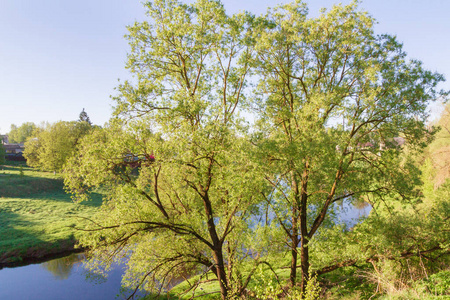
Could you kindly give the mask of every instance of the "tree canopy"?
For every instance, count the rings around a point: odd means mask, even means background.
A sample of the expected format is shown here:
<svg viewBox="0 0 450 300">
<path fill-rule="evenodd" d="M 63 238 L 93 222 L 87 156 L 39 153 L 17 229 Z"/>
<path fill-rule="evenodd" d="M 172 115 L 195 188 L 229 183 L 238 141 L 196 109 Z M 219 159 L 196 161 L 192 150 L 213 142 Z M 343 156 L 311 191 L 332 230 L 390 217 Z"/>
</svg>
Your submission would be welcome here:
<svg viewBox="0 0 450 300">
<path fill-rule="evenodd" d="M 410 198 L 418 181 L 418 173 L 412 164 L 403 161 L 401 149 L 392 144 L 393 138 L 403 136 L 410 147 L 421 147 L 420 143 L 427 134 L 424 124 L 426 119 L 425 108 L 429 100 L 435 98 L 440 94 L 434 89 L 443 76 L 424 70 L 420 61 L 408 61 L 400 43 L 388 35 L 375 35 L 373 31 L 374 20 L 367 13 L 358 11 L 356 3 L 345 6 L 335 6 L 328 12 L 315 19 L 307 19 L 307 6 L 297 3 L 278 7 L 268 13 L 263 24 L 259 27 L 254 58 L 255 71 L 260 79 L 256 92 L 259 96 L 259 101 L 255 103 L 258 121 L 258 144 L 267 160 L 262 162 L 273 190 L 267 196 L 267 201 L 277 214 L 279 222 L 291 242 L 292 255 L 291 272 L 291 284 L 295 285 L 298 246 L 300 248 L 303 291 L 309 276 L 309 259 L 308 244 L 326 220 L 333 203 L 347 198 L 370 197 L 372 201 L 388 195 L 396 195 L 405 199 Z"/>
<path fill-rule="evenodd" d="M 25 144 L 24 156 L 27 160 L 27 165 L 49 171 L 60 171 L 67 160 L 74 152 L 79 139 L 88 132 L 91 128 L 90 124 L 86 122 L 74 122 L 60 121 L 53 124 L 48 124 L 44 127 L 35 129 L 31 138 L 29 138 Z"/>
<path fill-rule="evenodd" d="M 250 50 L 244 41 L 248 34 L 245 14 L 228 17 L 220 3 L 215 1 L 199 1 L 189 6 L 173 1 L 157 1 L 146 4 L 151 21 L 138 23 L 130 27 L 128 37 L 131 49 L 127 66 L 135 77 L 136 82 L 127 81 L 119 86 L 120 95 L 115 98 L 117 121 L 95 135 L 97 142 L 92 144 L 92 135 L 83 140 L 78 157 L 70 161 L 67 168 L 66 183 L 70 191 L 77 193 L 98 185 L 108 185 L 108 200 L 103 207 L 103 224 L 93 223 L 91 234 L 81 241 L 85 246 L 97 244 L 93 249 L 98 256 L 104 251 L 111 254 L 121 250 L 131 251 L 128 277 L 131 284 L 141 283 L 151 290 L 170 282 L 170 276 L 182 270 L 197 272 L 203 268 L 212 271 L 217 277 L 224 300 L 232 291 L 240 295 L 245 288 L 234 281 L 231 262 L 245 259 L 243 244 L 238 243 L 238 233 L 247 230 L 245 221 L 258 194 L 250 174 L 254 168 L 249 160 L 245 158 L 248 142 L 244 139 L 236 109 L 244 98 L 243 90 L 249 69 L 246 56 Z M 106 240 L 97 242 L 103 228 L 109 228 Z"/>
<path fill-rule="evenodd" d="M 131 51 L 126 64 L 134 78 L 119 85 L 114 117 L 106 128 L 95 130 L 80 142 L 78 154 L 70 159 L 65 170 L 65 186 L 78 199 L 86 199 L 87 193 L 101 186 L 107 191 L 107 199 L 80 242 L 91 249 L 94 263 L 110 263 L 128 256 L 127 283 L 131 286 L 159 290 L 168 285 L 173 274 L 187 272 L 191 274 L 212 271 L 218 280 L 222 297 L 243 296 L 259 264 L 270 265 L 270 254 L 290 253 L 290 286 L 297 286 L 297 270 L 300 264 L 300 296 L 304 297 L 311 272 L 322 273 L 334 268 L 312 269 L 309 251 L 328 229 L 341 234 L 333 219 L 337 201 L 363 199 L 373 204 L 388 199 L 407 201 L 418 195 L 419 171 L 404 154 L 406 147 L 399 147 L 394 138 L 403 137 L 410 151 L 421 151 L 429 135 L 424 125 L 426 103 L 446 93 L 435 90 L 443 75 L 426 71 L 418 60 L 408 60 L 401 44 L 392 36 L 374 34 L 374 19 L 358 9 L 356 2 L 346 6 L 339 5 L 315 18 L 308 18 L 306 5 L 300 1 L 277 7 L 260 18 L 245 12 L 228 17 L 219 1 L 200 0 L 192 4 L 158 0 L 145 4 L 150 21 L 138 22 L 128 28 Z M 239 115 L 246 110 L 252 114 L 254 123 L 246 123 Z M 326 263 L 339 265 L 338 256 Z"/>
<path fill-rule="evenodd" d="M 25 142 L 28 138 L 32 136 L 34 130 L 35 130 L 36 126 L 34 123 L 30 122 L 26 122 L 21 125 L 21 126 L 17 127 L 16 125 L 12 124 L 11 123 L 11 128 L 8 137 L 10 143 L 25 143 Z"/>
</svg>

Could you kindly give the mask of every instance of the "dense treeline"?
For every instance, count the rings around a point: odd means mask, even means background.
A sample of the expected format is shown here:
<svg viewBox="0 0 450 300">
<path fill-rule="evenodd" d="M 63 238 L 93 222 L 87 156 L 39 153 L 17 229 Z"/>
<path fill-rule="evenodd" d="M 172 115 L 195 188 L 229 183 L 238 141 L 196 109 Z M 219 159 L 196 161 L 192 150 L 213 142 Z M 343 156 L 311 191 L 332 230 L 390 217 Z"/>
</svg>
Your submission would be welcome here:
<svg viewBox="0 0 450 300">
<path fill-rule="evenodd" d="M 129 259 L 125 284 L 157 292 L 168 286 L 176 275 L 213 273 L 222 299 L 237 297 L 316 297 L 318 292 L 317 277 L 346 266 L 371 267 L 378 291 L 388 290 L 384 278 L 397 276 L 399 284 L 408 284 L 402 277 L 408 271 L 411 278 L 448 268 L 449 236 L 448 223 L 449 203 L 447 174 L 432 187 L 420 185 L 438 179 L 437 166 L 448 163 L 448 157 L 430 147 L 428 153 L 423 151 L 435 134 L 425 127 L 427 103 L 447 93 L 435 90 L 443 75 L 424 70 L 420 61 L 407 59 L 400 43 L 392 36 L 374 34 L 373 27 L 375 20 L 353 3 L 347 6 L 337 6 L 315 18 L 309 18 L 306 5 L 299 1 L 272 9 L 265 16 L 257 17 L 247 12 L 228 16 L 219 1 L 200 0 L 192 4 L 160 0 L 145 4 L 150 20 L 130 25 L 128 38 L 131 48 L 127 65 L 134 78 L 119 85 L 114 117 L 106 127 L 94 129 L 80 140 L 77 154 L 69 159 L 65 168 L 65 185 L 78 201 L 87 199 L 90 191 L 100 187 L 108 194 L 100 213 L 94 217 L 80 243 L 91 250 L 93 266 Z M 335 220 L 341 201 L 370 203 L 374 210 L 366 220 L 350 229 Z M 276 283 L 259 288 L 257 283 L 267 279 Z M 281 282 L 278 275 L 286 267 L 290 273 Z M 244 111 L 251 115 L 252 122 L 245 122 L 241 116 Z M 421 176 L 420 159 L 429 167 Z M 188 289 L 197 289 L 202 274 Z M 402 136 L 403 146 L 396 141 Z"/>
</svg>

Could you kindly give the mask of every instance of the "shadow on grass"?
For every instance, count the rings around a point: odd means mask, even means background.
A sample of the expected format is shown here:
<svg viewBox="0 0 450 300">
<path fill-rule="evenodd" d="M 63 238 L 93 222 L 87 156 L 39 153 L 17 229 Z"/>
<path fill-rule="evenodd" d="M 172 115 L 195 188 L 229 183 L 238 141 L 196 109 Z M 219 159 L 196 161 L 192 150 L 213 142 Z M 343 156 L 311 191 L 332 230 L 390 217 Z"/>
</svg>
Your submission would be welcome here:
<svg viewBox="0 0 450 300">
<path fill-rule="evenodd" d="M 101 206 L 103 195 L 99 193 L 91 193 L 91 201 L 74 204 L 69 194 L 64 191 L 62 179 L 45 172 L 41 172 L 31 168 L 29 170 L 23 167 L 23 163 L 14 165 L 3 166 L 4 172 L 0 171 L 0 211 L 0 268 L 7 266 L 14 266 L 38 262 L 62 255 L 66 255 L 74 252 L 75 237 L 76 233 L 73 227 L 78 221 L 77 217 L 96 212 L 95 208 Z"/>
<path fill-rule="evenodd" d="M 62 180 L 58 179 L 41 178 L 22 176 L 24 177 L 20 177 L 11 176 L 8 178 L 4 178 L 0 179 L 0 197 L 15 198 L 30 198 L 34 195 L 45 192 L 60 191 L 64 192 L 63 188 L 63 184 Z"/>
<path fill-rule="evenodd" d="M 35 169 L 28 167 L 23 163 L 16 163 L 18 164 L 2 166 L 3 172 L 0 171 L 0 198 L 11 198 L 35 200 L 53 200 L 65 202 L 73 202 L 69 194 L 65 192 L 62 178 L 52 178 L 35 176 L 41 173 L 49 176 L 53 176 L 47 173 L 36 171 Z M 95 193 L 91 193 L 91 201 L 79 202 L 80 205 L 92 207 L 99 207 L 102 202 L 102 194 L 93 192 Z M 24 172 L 35 172 L 34 176 L 24 175 L 20 175 L 20 169 Z"/>
<path fill-rule="evenodd" d="M 62 257 L 75 252 L 80 252 L 84 249 L 73 249 L 76 241 L 72 233 L 67 237 L 54 239 L 47 236 L 45 231 L 38 227 L 35 227 L 36 223 L 25 219 L 27 217 L 13 212 L 7 208 L 0 209 L 0 270 L 4 267 L 13 267 L 25 265 L 32 263 L 39 263 L 50 259 Z"/>
<path fill-rule="evenodd" d="M 48 178 L 52 175 L 47 174 L 43 172 L 39 172 L 22 164 L 18 165 L 7 165 L 0 167 L 3 169 L 0 173 L 0 197 L 19 198 L 29 198 L 29 196 L 38 193 L 52 191 L 63 190 L 63 182 L 61 178 Z M 26 171 L 27 175 L 24 175 Z"/>
<path fill-rule="evenodd" d="M 7 162 L 3 165 L 0 165 L 0 171 L 5 170 L 9 170 L 20 167 L 21 165 L 24 169 L 25 168 L 31 169 L 31 167 L 27 166 L 26 162 L 20 161 L 5 161 Z"/>
<path fill-rule="evenodd" d="M 14 184 L 14 186 L 0 186 L 0 198 L 10 198 L 34 200 L 53 200 L 63 202 L 72 203 L 73 201 L 70 195 L 65 192 L 62 181 L 49 179 L 37 179 L 35 180 L 30 180 L 23 184 Z M 99 207 L 102 203 L 103 195 L 99 193 L 94 192 L 90 194 L 91 200 L 77 203 L 80 205 L 92 207 Z"/>
<path fill-rule="evenodd" d="M 1 234 L 0 247 L 0 269 L 3 265 L 14 264 L 19 264 L 23 262 L 25 257 L 39 257 L 39 246 L 46 243 L 37 234 L 33 234 L 24 229 L 31 227 L 33 223 L 25 220 L 22 216 L 5 209 L 1 209 L 0 212 L 0 230 Z"/>
</svg>

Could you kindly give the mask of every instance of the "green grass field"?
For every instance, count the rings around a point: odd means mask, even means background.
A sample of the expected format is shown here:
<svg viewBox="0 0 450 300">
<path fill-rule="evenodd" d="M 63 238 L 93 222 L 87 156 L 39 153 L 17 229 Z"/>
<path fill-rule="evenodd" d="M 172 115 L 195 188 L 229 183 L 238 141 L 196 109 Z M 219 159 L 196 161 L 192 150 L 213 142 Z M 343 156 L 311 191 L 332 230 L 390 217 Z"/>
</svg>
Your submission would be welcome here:
<svg viewBox="0 0 450 300">
<path fill-rule="evenodd" d="M 80 204 L 73 203 L 70 197 L 64 191 L 61 177 L 52 173 L 39 171 L 28 167 L 23 163 L 12 162 L 0 167 L 0 265 L 39 259 L 51 255 L 72 250 L 79 232 L 74 227 L 87 222 L 79 217 L 90 217 L 101 204 L 101 195 L 96 195 L 93 201 Z"/>
</svg>

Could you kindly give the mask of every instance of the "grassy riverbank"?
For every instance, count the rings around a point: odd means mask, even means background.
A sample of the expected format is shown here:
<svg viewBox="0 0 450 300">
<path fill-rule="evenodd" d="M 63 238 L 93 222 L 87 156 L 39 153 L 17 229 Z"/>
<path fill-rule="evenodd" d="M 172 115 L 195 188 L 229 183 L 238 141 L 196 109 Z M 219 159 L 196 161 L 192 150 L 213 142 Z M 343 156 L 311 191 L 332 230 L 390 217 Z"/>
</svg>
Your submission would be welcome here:
<svg viewBox="0 0 450 300">
<path fill-rule="evenodd" d="M 69 196 L 64 191 L 61 177 L 52 173 L 39 171 L 28 167 L 22 163 L 10 163 L 0 168 L 0 267 L 5 265 L 35 260 L 63 252 L 71 251 L 79 233 L 74 227 L 85 222 L 81 217 L 88 217 L 93 214 L 101 203 L 101 196 L 97 195 L 93 201 L 81 204 L 73 203 Z"/>
</svg>

